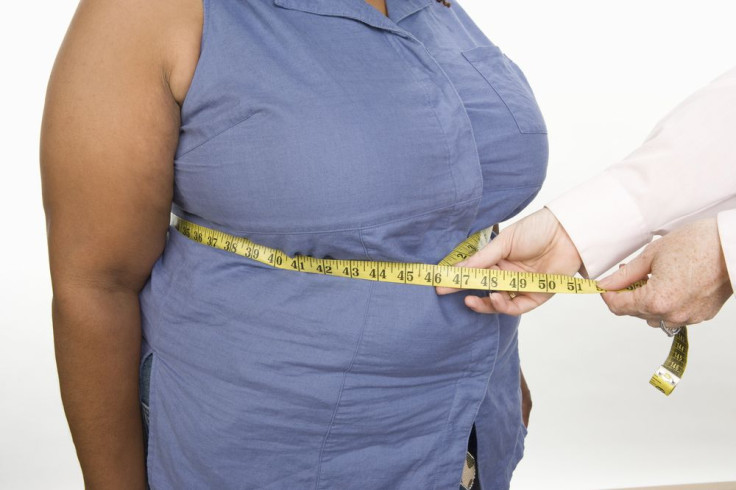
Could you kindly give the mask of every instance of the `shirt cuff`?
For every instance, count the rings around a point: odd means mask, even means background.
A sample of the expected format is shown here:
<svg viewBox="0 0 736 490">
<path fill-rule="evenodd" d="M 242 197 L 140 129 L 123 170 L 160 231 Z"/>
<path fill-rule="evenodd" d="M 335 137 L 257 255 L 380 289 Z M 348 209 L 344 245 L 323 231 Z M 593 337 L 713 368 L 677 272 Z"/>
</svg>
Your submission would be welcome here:
<svg viewBox="0 0 736 490">
<path fill-rule="evenodd" d="M 721 245 L 730 279 L 733 291 L 736 293 L 736 209 L 732 209 L 726 211 L 720 212 L 717 217 L 718 227 Z"/>
<path fill-rule="evenodd" d="M 608 270 L 618 262 L 650 241 L 653 237 L 648 230 L 640 210 L 632 197 L 614 174 L 607 170 L 550 202 L 546 206 L 557 218 L 570 237 L 583 261 L 583 268 L 581 272 L 585 277 L 596 278 Z"/>
</svg>

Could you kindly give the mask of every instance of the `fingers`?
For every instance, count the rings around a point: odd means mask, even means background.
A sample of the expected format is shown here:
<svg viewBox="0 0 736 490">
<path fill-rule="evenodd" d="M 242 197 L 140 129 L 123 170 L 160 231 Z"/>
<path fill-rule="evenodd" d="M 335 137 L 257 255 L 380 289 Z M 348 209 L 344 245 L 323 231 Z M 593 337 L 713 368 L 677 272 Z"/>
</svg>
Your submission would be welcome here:
<svg viewBox="0 0 736 490">
<path fill-rule="evenodd" d="M 536 308 L 553 296 L 552 294 L 535 293 L 529 294 L 519 294 L 512 299 L 507 292 L 493 292 L 488 296 L 481 297 L 471 294 L 467 295 L 464 299 L 465 305 L 475 312 L 485 314 L 504 314 L 514 316 L 518 316 L 528 312 Z"/>
<path fill-rule="evenodd" d="M 662 293 L 660 285 L 655 276 L 642 287 L 631 291 L 610 291 L 602 294 L 601 296 L 611 312 L 619 316 L 632 316 L 646 320 L 650 325 L 658 327 L 660 319 L 668 319 L 666 315 L 668 310 L 658 298 L 662 298 Z"/>
<path fill-rule="evenodd" d="M 489 313 L 499 313 L 516 316 L 526 313 L 536 308 L 554 295 L 548 294 L 537 293 L 531 294 L 520 294 L 512 299 L 506 292 L 493 292 L 488 296 Z M 482 313 L 487 311 L 478 311 Z"/>
<path fill-rule="evenodd" d="M 479 297 L 471 294 L 465 297 L 465 304 L 472 310 L 478 313 L 490 314 L 497 313 L 488 297 Z"/>
<path fill-rule="evenodd" d="M 454 293 L 461 291 L 463 290 L 461 289 L 456 288 L 440 287 L 435 287 L 436 292 L 438 295 L 442 295 Z"/>
<path fill-rule="evenodd" d="M 629 315 L 645 319 L 652 327 L 658 327 L 663 320 L 668 327 L 696 324 L 714 317 L 732 292 L 725 268 L 716 222 L 711 219 L 691 223 L 656 240 L 646 247 L 643 253 L 624 268 L 626 281 L 615 278 L 624 271 L 612 275 L 610 281 L 600 281 L 600 286 L 608 290 L 619 288 L 649 272 L 650 277 L 644 286 L 628 293 L 604 293 L 603 300 L 616 315 Z"/>
<path fill-rule="evenodd" d="M 499 313 L 515 316 L 521 315 L 527 308 L 534 309 L 528 304 L 529 298 L 525 295 L 519 295 L 513 298 L 511 298 L 506 292 L 494 292 L 489 295 L 489 300 L 495 311 Z"/>
<path fill-rule="evenodd" d="M 602 294 L 602 299 L 613 313 L 620 316 L 625 315 L 632 316 L 643 319 L 652 327 L 659 328 L 661 320 L 665 322 L 665 326 L 674 328 L 679 326 L 696 324 L 703 320 L 693 316 L 693 310 L 680 302 L 671 300 L 675 293 L 653 275 L 651 280 L 644 286 L 633 291 L 612 291 Z"/>
<path fill-rule="evenodd" d="M 629 263 L 624 265 L 611 275 L 599 281 L 598 284 L 601 288 L 611 291 L 615 291 L 624 289 L 639 280 L 645 279 L 651 271 L 652 261 L 655 254 L 642 253 Z"/>
<path fill-rule="evenodd" d="M 686 323 L 676 324 L 673 322 L 666 322 L 665 320 L 664 325 L 665 327 L 671 329 L 675 329 L 679 327 L 686 326 Z M 661 324 L 661 320 L 655 320 L 651 319 L 653 320 L 647 320 L 647 324 L 652 327 L 655 328 L 660 328 Z"/>
<path fill-rule="evenodd" d="M 620 316 L 625 315 L 635 316 L 644 319 L 654 318 L 642 311 L 643 301 L 643 297 L 642 290 L 648 286 L 644 287 L 633 291 L 610 291 L 602 294 L 601 297 L 612 313 Z"/>
<path fill-rule="evenodd" d="M 598 286 L 609 291 L 600 295 L 612 313 L 620 316 L 625 315 L 635 316 L 647 320 L 654 320 L 650 313 L 645 310 L 645 298 L 652 285 L 648 283 L 643 287 L 630 291 L 621 291 L 635 282 L 647 278 L 651 271 L 651 267 L 653 254 L 642 253 L 629 263 L 623 265 L 614 273 L 598 282 Z"/>
<path fill-rule="evenodd" d="M 463 262 L 463 266 L 477 268 L 490 268 L 509 255 L 510 249 L 510 240 L 512 233 L 500 233 L 498 236 Z"/>
<path fill-rule="evenodd" d="M 494 292 L 485 297 L 480 297 L 473 295 L 466 296 L 465 303 L 470 309 L 478 313 L 489 314 L 494 314 L 499 313 L 516 316 L 522 314 L 525 307 L 529 307 L 525 303 L 526 298 L 522 295 L 512 299 L 505 293 Z"/>
</svg>

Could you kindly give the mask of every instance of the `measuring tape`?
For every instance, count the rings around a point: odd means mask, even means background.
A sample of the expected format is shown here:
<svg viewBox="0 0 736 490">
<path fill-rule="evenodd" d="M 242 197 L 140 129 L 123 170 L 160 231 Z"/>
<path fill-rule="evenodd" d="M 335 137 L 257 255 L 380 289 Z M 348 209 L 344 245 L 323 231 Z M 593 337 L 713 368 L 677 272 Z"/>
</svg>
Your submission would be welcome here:
<svg viewBox="0 0 736 490">
<path fill-rule="evenodd" d="M 687 327 L 682 327 L 674 337 L 669 354 L 665 362 L 655 372 L 650 380 L 650 384 L 667 395 L 672 392 L 684 374 L 687 362 L 688 346 Z"/>
<path fill-rule="evenodd" d="M 459 267 L 452 265 L 468 258 L 490 241 L 492 227 L 476 232 L 458 245 L 437 264 L 331 259 L 323 259 L 306 256 L 290 256 L 279 250 L 255 243 L 246 238 L 236 236 L 191 222 L 172 214 L 172 225 L 184 236 L 198 243 L 242 256 L 279 269 L 354 279 L 426 286 L 493 291 L 532 292 L 556 294 L 597 294 L 607 291 L 597 286 L 596 281 L 559 274 L 548 274 Z M 687 331 L 684 326 L 674 338 L 668 358 L 657 370 L 650 380 L 651 384 L 667 395 L 671 393 L 683 375 L 686 366 L 688 345 Z M 644 282 L 636 282 L 624 290 L 632 290 L 642 286 Z"/>
</svg>

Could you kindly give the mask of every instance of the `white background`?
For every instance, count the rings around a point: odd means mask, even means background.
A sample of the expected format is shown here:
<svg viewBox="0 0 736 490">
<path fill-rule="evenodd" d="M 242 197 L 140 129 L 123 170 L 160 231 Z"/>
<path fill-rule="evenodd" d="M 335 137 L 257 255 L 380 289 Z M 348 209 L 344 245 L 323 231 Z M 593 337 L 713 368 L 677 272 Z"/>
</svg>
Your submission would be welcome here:
<svg viewBox="0 0 736 490">
<path fill-rule="evenodd" d="M 516 471 L 513 489 L 598 489 L 671 483 L 736 480 L 736 381 L 731 377 L 736 369 L 736 309 L 733 298 L 715 320 L 690 329 L 691 354 L 685 379 L 669 399 L 648 385 L 649 376 L 666 355 L 670 342 L 661 331 L 648 328 L 643 321 L 612 316 L 598 297 L 558 297 L 521 321 L 522 364 L 533 393 L 534 405 L 525 458 Z M 687 95 L 736 63 L 736 39 L 731 2 L 720 0 L 620 0 L 613 2 L 529 0 L 501 1 L 464 0 L 463 6 L 489 38 L 521 66 L 535 91 L 549 128 L 551 150 L 548 179 L 538 199 L 523 214 L 528 214 L 558 194 L 628 154 L 641 142 L 655 123 Z M 5 2 L 0 33 L 2 57 L 0 137 L 2 141 L 0 204 L 3 236 L 0 242 L 0 489 L 47 489 L 82 488 L 81 477 L 61 407 L 55 368 L 50 317 L 51 296 L 38 164 L 38 137 L 45 87 L 55 54 L 76 4 L 73 0 Z"/>
</svg>

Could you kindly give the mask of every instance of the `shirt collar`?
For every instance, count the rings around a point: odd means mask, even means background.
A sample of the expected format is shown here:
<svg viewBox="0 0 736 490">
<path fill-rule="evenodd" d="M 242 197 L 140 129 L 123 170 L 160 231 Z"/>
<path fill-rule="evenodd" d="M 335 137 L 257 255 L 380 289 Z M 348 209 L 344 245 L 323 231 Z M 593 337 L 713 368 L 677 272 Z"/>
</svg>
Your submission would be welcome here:
<svg viewBox="0 0 736 490">
<path fill-rule="evenodd" d="M 398 24 L 398 23 L 408 16 L 436 2 L 435 0 L 386 0 L 387 8 L 390 19 Z M 365 0 L 361 0 L 363 1 L 365 4 Z"/>
<path fill-rule="evenodd" d="M 302 11 L 320 15 L 338 16 L 356 19 L 371 26 L 395 32 L 402 35 L 408 34 L 397 25 L 400 21 L 434 2 L 436 0 L 386 0 L 389 17 L 384 15 L 364 0 L 274 0 L 274 4 L 280 7 Z"/>
</svg>

